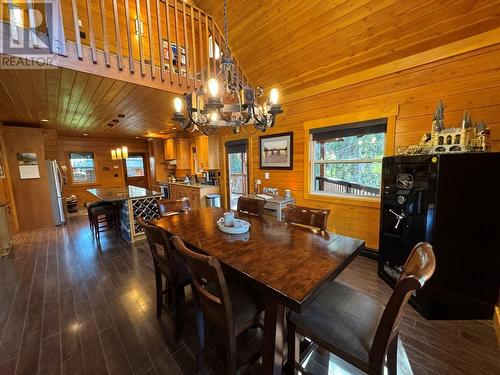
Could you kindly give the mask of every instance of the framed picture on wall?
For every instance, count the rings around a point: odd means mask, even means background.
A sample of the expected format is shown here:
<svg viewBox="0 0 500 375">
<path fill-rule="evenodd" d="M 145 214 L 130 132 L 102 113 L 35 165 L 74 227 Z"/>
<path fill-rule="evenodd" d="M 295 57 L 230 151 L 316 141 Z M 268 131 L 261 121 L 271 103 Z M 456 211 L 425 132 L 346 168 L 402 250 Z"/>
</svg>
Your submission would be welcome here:
<svg viewBox="0 0 500 375">
<path fill-rule="evenodd" d="M 284 133 L 262 136 L 259 137 L 259 147 L 260 169 L 276 169 L 289 170 L 293 169 L 293 132 Z"/>
<path fill-rule="evenodd" d="M 20 175 L 20 179 L 29 179 L 40 178 L 38 163 L 36 153 L 17 153 L 17 158 L 19 167 Z"/>
</svg>

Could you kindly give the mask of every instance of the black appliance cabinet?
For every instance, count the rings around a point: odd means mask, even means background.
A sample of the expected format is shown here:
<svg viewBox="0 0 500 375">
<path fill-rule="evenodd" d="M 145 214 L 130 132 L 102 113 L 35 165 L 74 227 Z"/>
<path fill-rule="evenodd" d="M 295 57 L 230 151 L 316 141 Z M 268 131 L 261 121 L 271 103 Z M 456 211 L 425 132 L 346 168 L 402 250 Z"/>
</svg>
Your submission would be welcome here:
<svg viewBox="0 0 500 375">
<path fill-rule="evenodd" d="M 394 286 L 412 247 L 420 241 L 427 241 L 433 245 L 436 261 L 436 272 L 426 285 L 411 298 L 410 302 L 426 319 L 491 319 L 499 296 L 500 274 L 500 153 L 452 153 L 448 154 L 385 157 L 383 161 L 380 234 L 379 241 L 379 274 L 389 285 Z"/>
</svg>

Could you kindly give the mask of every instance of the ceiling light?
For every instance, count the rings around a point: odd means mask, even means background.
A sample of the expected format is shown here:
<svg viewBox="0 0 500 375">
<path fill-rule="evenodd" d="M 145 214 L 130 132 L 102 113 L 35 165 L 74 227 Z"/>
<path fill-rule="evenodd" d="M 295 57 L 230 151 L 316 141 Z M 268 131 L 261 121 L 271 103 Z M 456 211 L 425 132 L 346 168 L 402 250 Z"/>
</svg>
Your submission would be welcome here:
<svg viewBox="0 0 500 375">
<path fill-rule="evenodd" d="M 44 122 L 49 122 L 49 120 L 47 119 L 42 119 L 39 121 Z"/>
<path fill-rule="evenodd" d="M 138 139 L 141 137 L 137 136 L 134 138 Z"/>
<path fill-rule="evenodd" d="M 84 136 L 88 136 L 88 134 L 86 133 L 81 134 Z"/>
<path fill-rule="evenodd" d="M 171 128 L 174 130 L 176 130 L 176 127 Z"/>
<path fill-rule="evenodd" d="M 182 100 L 178 97 L 174 98 L 174 113 L 172 119 L 177 122 L 185 131 L 192 132 L 199 130 L 205 134 L 214 134 L 218 129 L 230 127 L 234 133 L 238 133 L 243 125 L 251 124 L 258 130 L 263 132 L 275 124 L 277 115 L 283 112 L 279 103 L 279 92 L 274 88 L 270 91 L 268 97 L 264 99 L 263 103 L 259 103 L 259 98 L 263 96 L 264 91 L 261 87 L 254 88 L 246 86 L 237 78 L 236 69 L 229 49 L 228 34 L 227 0 L 224 0 L 224 17 L 225 47 L 221 65 L 216 77 L 210 78 L 207 83 L 207 87 L 203 86 L 196 88 L 190 93 L 184 95 L 185 109 L 187 117 L 184 112 Z"/>
<path fill-rule="evenodd" d="M 122 146 L 111 150 L 111 154 L 112 160 L 118 160 L 127 159 L 128 157 L 128 149 L 126 146 Z"/>
</svg>

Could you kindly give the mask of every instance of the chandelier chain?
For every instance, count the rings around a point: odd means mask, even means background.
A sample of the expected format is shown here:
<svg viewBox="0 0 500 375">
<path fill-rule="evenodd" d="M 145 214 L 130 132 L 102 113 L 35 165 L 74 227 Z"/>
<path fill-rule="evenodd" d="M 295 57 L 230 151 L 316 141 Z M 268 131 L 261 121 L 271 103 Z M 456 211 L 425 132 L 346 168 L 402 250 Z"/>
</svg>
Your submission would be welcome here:
<svg viewBox="0 0 500 375">
<path fill-rule="evenodd" d="M 229 45 L 228 28 L 228 24 L 227 5 L 227 0 L 224 0 L 224 25 L 225 41 L 225 45 L 226 53 L 229 53 Z"/>
</svg>

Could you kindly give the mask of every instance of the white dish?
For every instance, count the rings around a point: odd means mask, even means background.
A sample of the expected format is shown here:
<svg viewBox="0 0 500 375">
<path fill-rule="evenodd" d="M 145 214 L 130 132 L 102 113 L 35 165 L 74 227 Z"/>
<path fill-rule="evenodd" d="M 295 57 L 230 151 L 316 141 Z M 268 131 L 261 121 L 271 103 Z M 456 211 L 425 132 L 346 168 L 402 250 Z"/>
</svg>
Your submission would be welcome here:
<svg viewBox="0 0 500 375">
<path fill-rule="evenodd" d="M 235 218 L 233 226 L 229 227 L 224 225 L 224 218 L 220 218 L 217 222 L 218 228 L 223 232 L 230 234 L 241 234 L 245 233 L 249 231 L 250 225 L 247 221 Z"/>
</svg>

